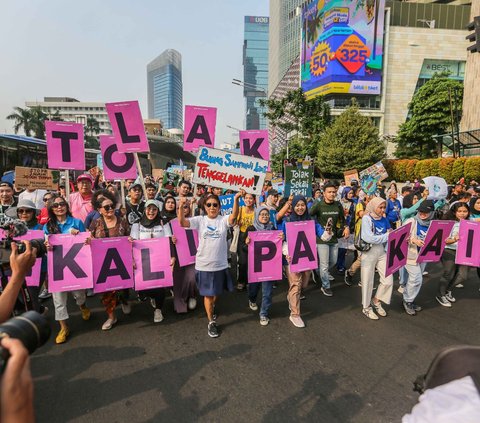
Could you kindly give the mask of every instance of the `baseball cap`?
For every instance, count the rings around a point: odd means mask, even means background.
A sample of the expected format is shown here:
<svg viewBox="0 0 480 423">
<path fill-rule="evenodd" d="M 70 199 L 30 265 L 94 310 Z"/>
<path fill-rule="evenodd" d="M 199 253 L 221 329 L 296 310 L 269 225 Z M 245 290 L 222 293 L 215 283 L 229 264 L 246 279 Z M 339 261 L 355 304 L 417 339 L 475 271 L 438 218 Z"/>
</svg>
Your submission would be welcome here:
<svg viewBox="0 0 480 423">
<path fill-rule="evenodd" d="M 88 180 L 93 184 L 94 181 L 91 175 L 86 173 L 85 173 L 78 176 L 76 182 L 77 180 L 77 183 L 82 180 Z"/>
<path fill-rule="evenodd" d="M 430 213 L 434 211 L 434 202 L 431 200 L 424 200 L 426 201 L 422 202 L 418 209 L 418 212 L 425 213 Z"/>
<path fill-rule="evenodd" d="M 275 196 L 279 194 L 277 190 L 273 189 L 272 189 L 267 192 L 267 196 Z"/>
</svg>

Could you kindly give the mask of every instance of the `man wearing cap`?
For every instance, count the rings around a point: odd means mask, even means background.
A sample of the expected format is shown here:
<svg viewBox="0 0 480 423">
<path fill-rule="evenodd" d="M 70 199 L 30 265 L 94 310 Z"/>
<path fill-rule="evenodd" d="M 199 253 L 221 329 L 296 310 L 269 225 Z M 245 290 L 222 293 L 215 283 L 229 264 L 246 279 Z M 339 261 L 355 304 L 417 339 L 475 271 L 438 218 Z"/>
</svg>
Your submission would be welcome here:
<svg viewBox="0 0 480 423">
<path fill-rule="evenodd" d="M 88 174 L 81 174 L 77 179 L 77 187 L 78 191 L 70 194 L 69 202 L 70 204 L 70 210 L 74 218 L 78 218 L 84 223 L 87 216 L 93 209 L 91 202 L 92 197 L 93 193 L 92 190 L 93 182 L 93 178 Z"/>
<path fill-rule="evenodd" d="M 0 183 L 0 216 L 4 214 L 11 207 L 16 206 L 16 201 L 14 197 L 14 190 L 13 186 L 10 182 L 2 181 Z"/>
<path fill-rule="evenodd" d="M 143 214 L 145 207 L 145 202 L 142 198 L 143 194 L 143 189 L 139 179 L 138 179 L 129 186 L 129 199 L 126 203 L 126 217 L 129 224 L 132 225 L 135 223 L 139 222 Z"/>
</svg>

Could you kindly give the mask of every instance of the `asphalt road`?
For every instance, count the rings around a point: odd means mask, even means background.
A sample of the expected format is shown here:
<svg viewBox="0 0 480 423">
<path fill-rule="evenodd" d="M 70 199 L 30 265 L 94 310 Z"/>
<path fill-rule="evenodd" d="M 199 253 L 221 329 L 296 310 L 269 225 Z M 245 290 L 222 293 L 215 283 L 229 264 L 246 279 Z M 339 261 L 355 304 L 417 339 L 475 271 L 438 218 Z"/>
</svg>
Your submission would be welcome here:
<svg viewBox="0 0 480 423">
<path fill-rule="evenodd" d="M 125 316 L 118 310 L 119 322 L 109 333 L 99 330 L 106 317 L 97 297 L 88 299 L 93 312 L 90 321 L 84 322 L 73 303 L 68 307 L 72 311 L 70 322 L 72 335 L 65 345 L 54 345 L 55 325 L 52 339 L 32 356 L 32 370 L 35 380 L 35 406 L 38 422 L 265 422 L 398 422 L 416 403 L 419 394 L 412 391 L 412 381 L 425 371 L 436 353 L 443 347 L 455 344 L 480 344 L 479 281 L 473 269 L 465 288 L 454 291 L 457 301 L 451 309 L 442 308 L 434 299 L 440 266 L 432 266 L 417 301 L 425 309 L 415 317 L 407 316 L 401 308 L 401 298 L 395 289 L 388 317 L 372 322 L 361 314 L 361 288 L 345 286 L 340 275 L 333 286 L 334 297 L 324 297 L 316 285 L 310 285 L 306 292 L 307 297 L 302 303 L 302 314 L 307 326 L 304 330 L 296 328 L 289 322 L 285 281 L 275 290 L 270 325 L 260 327 L 257 314 L 249 309 L 246 294 L 237 292 L 221 297 L 218 308 L 221 336 L 214 340 L 207 336 L 203 306 L 187 315 L 175 315 L 171 299 L 167 300 L 164 310 L 165 321 L 153 324 L 153 313 L 148 303 L 135 303 L 131 316 Z"/>
</svg>

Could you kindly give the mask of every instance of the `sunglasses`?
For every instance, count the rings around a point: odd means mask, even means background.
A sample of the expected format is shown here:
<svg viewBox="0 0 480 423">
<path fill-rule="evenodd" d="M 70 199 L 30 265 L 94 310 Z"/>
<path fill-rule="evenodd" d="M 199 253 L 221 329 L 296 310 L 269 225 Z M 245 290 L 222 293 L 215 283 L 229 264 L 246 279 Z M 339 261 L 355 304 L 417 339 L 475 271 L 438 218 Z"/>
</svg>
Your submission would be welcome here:
<svg viewBox="0 0 480 423">
<path fill-rule="evenodd" d="M 211 208 L 209 207 L 218 208 L 219 206 L 219 204 L 217 203 L 206 203 L 205 206 Z"/>
<path fill-rule="evenodd" d="M 31 209 L 17 209 L 17 213 L 20 214 L 24 214 L 33 213 L 33 210 Z"/>
<path fill-rule="evenodd" d="M 67 205 L 67 203 L 65 202 L 57 202 L 52 204 L 52 208 L 66 207 Z"/>
<path fill-rule="evenodd" d="M 51 200 L 51 197 L 46 197 L 42 199 L 44 200 L 42 201 L 47 202 Z"/>
<path fill-rule="evenodd" d="M 106 211 L 114 210 L 114 206 L 111 204 L 109 204 L 105 206 L 102 206 L 102 208 Z"/>
</svg>

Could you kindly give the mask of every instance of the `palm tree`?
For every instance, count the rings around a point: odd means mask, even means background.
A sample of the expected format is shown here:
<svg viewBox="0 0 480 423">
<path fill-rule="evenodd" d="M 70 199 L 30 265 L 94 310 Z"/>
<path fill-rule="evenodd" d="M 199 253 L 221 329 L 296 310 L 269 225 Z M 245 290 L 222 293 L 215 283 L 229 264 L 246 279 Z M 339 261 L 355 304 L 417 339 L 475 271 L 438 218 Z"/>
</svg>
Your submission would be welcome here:
<svg viewBox="0 0 480 423">
<path fill-rule="evenodd" d="M 26 136 L 30 136 L 32 131 L 32 117 L 30 109 L 23 109 L 20 107 L 14 107 L 14 113 L 12 113 L 6 117 L 9 120 L 15 120 L 14 131 L 16 135 L 22 127 Z"/>
<path fill-rule="evenodd" d="M 41 106 L 35 106 L 30 109 L 31 119 L 31 127 L 35 137 L 41 139 L 45 139 L 45 122 L 48 118 L 48 115 L 42 110 Z"/>
<path fill-rule="evenodd" d="M 87 118 L 86 124 L 84 128 L 85 132 L 85 142 L 87 148 L 99 148 L 99 144 L 98 141 L 97 136 L 101 131 L 100 125 L 98 121 L 95 117 L 91 116 Z"/>
</svg>

